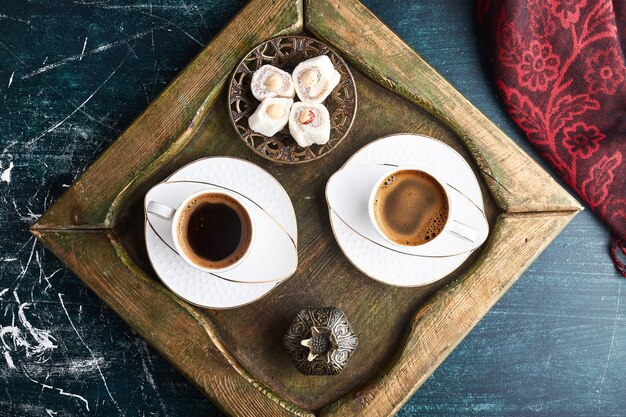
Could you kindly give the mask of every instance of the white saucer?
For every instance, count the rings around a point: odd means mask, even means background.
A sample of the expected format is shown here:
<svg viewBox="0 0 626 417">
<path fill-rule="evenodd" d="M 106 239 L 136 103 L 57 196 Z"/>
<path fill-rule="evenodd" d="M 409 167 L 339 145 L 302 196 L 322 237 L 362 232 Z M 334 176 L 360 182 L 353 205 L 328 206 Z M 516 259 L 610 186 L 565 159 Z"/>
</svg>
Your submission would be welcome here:
<svg viewBox="0 0 626 417">
<path fill-rule="evenodd" d="M 145 201 L 153 200 L 176 206 L 188 195 L 204 189 L 225 188 L 244 196 L 250 203 L 246 206 L 253 218 L 256 234 L 250 253 L 240 265 L 228 271 L 215 275 L 200 271 L 189 265 L 179 257 L 173 248 L 170 223 L 151 214 L 147 214 L 145 232 L 148 256 L 157 274 L 168 288 L 189 302 L 203 307 L 218 308 L 231 308 L 249 303 L 265 295 L 280 282 L 293 274 L 297 266 L 297 228 L 295 214 L 291 201 L 282 186 L 268 173 L 259 167 L 247 161 L 223 157 L 213 157 L 199 160 L 182 168 L 171 176 L 163 183 L 157 185 L 147 193 Z"/>
<path fill-rule="evenodd" d="M 335 181 L 344 173 L 353 174 L 363 167 L 363 178 L 378 177 L 388 169 L 388 165 L 397 166 L 416 166 L 434 174 L 456 189 L 461 191 L 466 198 L 470 199 L 479 210 L 484 214 L 484 205 L 479 184 L 471 168 L 464 158 L 449 146 L 435 139 L 416 135 L 402 134 L 387 137 L 377 140 L 365 146 L 350 158 L 339 171 L 332 176 L 326 193 L 332 229 L 338 243 L 347 258 L 362 272 L 372 278 L 390 285 L 407 287 L 420 286 L 432 283 L 446 276 L 457 268 L 468 258 L 472 251 L 444 257 L 433 257 L 417 256 L 392 250 L 386 245 L 381 245 L 377 239 L 369 239 L 370 231 L 363 227 L 364 222 L 369 220 L 367 212 L 367 199 L 364 197 L 362 218 L 350 225 L 332 209 L 334 198 L 341 194 L 336 189 L 329 191 L 334 182 L 338 185 L 347 181 Z M 482 242 L 488 233 L 488 225 L 482 214 L 483 220 L 476 223 Z M 341 204 L 335 201 L 335 206 Z"/>
<path fill-rule="evenodd" d="M 367 208 L 372 190 L 380 179 L 397 170 L 398 166 L 378 165 L 351 166 L 342 168 L 329 179 L 326 188 L 326 196 L 334 214 L 365 238 L 377 244 L 390 250 L 416 256 L 436 257 L 441 258 L 468 252 L 473 250 L 484 242 L 488 233 L 488 224 L 482 208 L 476 206 L 472 200 L 455 188 L 447 186 L 448 194 L 448 200 L 457 207 L 464 207 L 456 210 L 454 221 L 462 224 L 472 229 L 477 234 L 469 238 L 444 230 L 440 236 L 427 244 L 416 246 L 403 246 L 395 245 L 381 236 L 372 223 L 369 212 Z M 411 168 L 432 172 L 431 167 L 413 164 Z"/>
</svg>

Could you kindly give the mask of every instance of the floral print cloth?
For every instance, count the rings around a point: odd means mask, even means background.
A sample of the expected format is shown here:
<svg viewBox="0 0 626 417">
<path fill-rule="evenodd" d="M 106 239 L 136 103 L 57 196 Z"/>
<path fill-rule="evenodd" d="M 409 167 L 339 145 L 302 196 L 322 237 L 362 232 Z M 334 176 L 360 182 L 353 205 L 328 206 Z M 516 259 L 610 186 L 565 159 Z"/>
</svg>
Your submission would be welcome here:
<svg viewBox="0 0 626 417">
<path fill-rule="evenodd" d="M 491 47 L 496 85 L 511 117 L 561 177 L 615 233 L 610 249 L 617 268 L 626 278 L 626 266 L 623 261 L 626 254 L 626 168 L 626 70 L 624 54 L 626 43 L 626 1 L 606 0 L 478 0 L 479 20 L 493 40 Z"/>
</svg>

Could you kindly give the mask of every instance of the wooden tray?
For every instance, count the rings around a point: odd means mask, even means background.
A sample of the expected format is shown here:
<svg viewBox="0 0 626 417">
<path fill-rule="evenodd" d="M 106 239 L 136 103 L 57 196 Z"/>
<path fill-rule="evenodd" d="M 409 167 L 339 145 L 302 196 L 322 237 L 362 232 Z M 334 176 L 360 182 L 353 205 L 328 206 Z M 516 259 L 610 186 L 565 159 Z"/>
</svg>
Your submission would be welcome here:
<svg viewBox="0 0 626 417">
<path fill-rule="evenodd" d="M 313 415 L 393 415 L 582 207 L 530 158 L 367 9 L 356 0 L 253 0 L 182 72 L 31 229 L 36 235 L 118 314 L 227 413 L 246 416 Z M 390 288 L 362 275 L 342 255 L 330 231 L 324 192 L 325 181 L 358 149 L 375 138 L 397 132 L 411 132 L 433 136 L 453 146 L 471 162 L 481 180 L 492 234 L 482 250 L 446 279 L 425 287 L 412 289 Z M 207 155 L 229 155 L 247 158 L 271 172 L 285 187 L 293 201 L 299 223 L 299 269 L 294 276 L 263 299 L 245 307 L 220 312 L 193 307 L 166 290 L 150 268 L 144 246 L 142 200 L 146 191 L 184 164 Z M 238 61 L 250 48 L 271 37 L 305 32 L 328 43 L 352 66 L 359 97 L 359 112 L 349 136 L 330 154 L 320 160 L 298 166 L 277 166 L 255 155 L 237 138 L 227 115 L 225 86 Z M 344 373 L 334 377 L 308 377 L 298 374 L 280 345 L 282 336 L 296 312 L 305 305 L 341 307 L 359 335 L 359 346 Z"/>
</svg>

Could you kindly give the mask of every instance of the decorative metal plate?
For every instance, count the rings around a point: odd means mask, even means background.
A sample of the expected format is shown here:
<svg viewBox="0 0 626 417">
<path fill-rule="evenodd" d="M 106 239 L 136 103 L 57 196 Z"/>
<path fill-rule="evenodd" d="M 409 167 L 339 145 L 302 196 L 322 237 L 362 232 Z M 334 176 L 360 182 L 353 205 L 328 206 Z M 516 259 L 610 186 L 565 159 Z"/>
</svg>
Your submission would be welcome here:
<svg viewBox="0 0 626 417">
<path fill-rule="evenodd" d="M 301 36 L 284 36 L 271 39 L 261 44 L 248 53 L 238 65 L 230 81 L 228 96 L 229 114 L 234 127 L 243 141 L 256 153 L 265 158 L 279 163 L 292 164 L 307 162 L 320 158 L 328 153 L 338 145 L 348 133 L 356 116 L 357 102 L 357 94 L 353 77 L 344 60 L 325 44 L 313 38 Z M 287 126 L 271 138 L 251 130 L 248 125 L 248 118 L 253 114 L 260 102 L 252 95 L 250 83 L 253 73 L 263 65 L 270 64 L 290 73 L 300 62 L 321 55 L 327 55 L 331 60 L 335 68 L 341 75 L 341 81 L 324 102 L 329 112 L 331 127 L 330 141 L 326 144 L 300 147 L 291 136 Z"/>
</svg>

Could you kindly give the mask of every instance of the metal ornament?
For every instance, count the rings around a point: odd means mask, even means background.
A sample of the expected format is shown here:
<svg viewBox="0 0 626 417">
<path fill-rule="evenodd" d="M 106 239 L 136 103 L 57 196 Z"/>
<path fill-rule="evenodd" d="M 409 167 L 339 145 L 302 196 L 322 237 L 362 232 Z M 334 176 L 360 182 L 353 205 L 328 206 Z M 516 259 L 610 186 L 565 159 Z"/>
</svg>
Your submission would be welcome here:
<svg viewBox="0 0 626 417">
<path fill-rule="evenodd" d="M 358 345 L 358 339 L 342 310 L 334 307 L 316 308 L 308 307 L 299 311 L 283 339 L 284 346 L 289 353 L 298 371 L 306 375 L 336 375 L 343 371 L 350 357 Z"/>
<path fill-rule="evenodd" d="M 294 164 L 308 162 L 322 157 L 335 148 L 346 136 L 351 127 L 356 115 L 357 103 L 357 93 L 353 77 L 345 61 L 329 47 L 316 39 L 304 36 L 282 36 L 265 41 L 247 54 L 238 65 L 230 81 L 228 91 L 228 103 L 230 119 L 240 138 L 256 153 L 265 158 L 281 164 Z M 252 94 L 250 84 L 253 73 L 263 65 L 270 64 L 290 73 L 296 65 L 303 61 L 321 55 L 327 55 L 341 76 L 341 81 L 326 99 L 324 103 L 330 114 L 331 132 L 329 142 L 323 145 L 314 144 L 308 147 L 300 147 L 290 135 L 288 126 L 273 136 L 268 137 L 251 130 L 248 125 L 248 119 L 254 112 L 260 103 Z"/>
</svg>

